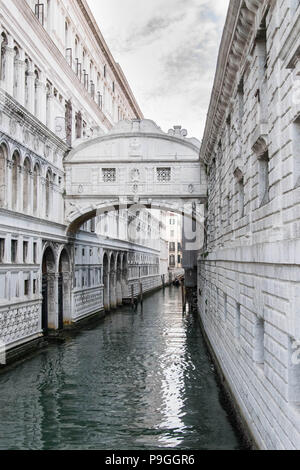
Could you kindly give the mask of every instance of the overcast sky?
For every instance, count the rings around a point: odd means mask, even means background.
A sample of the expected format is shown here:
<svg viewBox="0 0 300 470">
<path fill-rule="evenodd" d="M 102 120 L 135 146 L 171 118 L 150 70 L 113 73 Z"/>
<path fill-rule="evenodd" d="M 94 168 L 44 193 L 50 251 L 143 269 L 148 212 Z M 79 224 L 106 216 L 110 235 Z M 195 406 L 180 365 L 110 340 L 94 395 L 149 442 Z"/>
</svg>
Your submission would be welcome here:
<svg viewBox="0 0 300 470">
<path fill-rule="evenodd" d="M 214 76 L 218 51 L 227 11 L 230 0 L 87 0 L 100 28 L 102 33 L 116 61 L 120 63 L 145 117 L 153 120 L 165 131 L 178 124 L 187 129 L 190 135 L 202 139 Z"/>
</svg>

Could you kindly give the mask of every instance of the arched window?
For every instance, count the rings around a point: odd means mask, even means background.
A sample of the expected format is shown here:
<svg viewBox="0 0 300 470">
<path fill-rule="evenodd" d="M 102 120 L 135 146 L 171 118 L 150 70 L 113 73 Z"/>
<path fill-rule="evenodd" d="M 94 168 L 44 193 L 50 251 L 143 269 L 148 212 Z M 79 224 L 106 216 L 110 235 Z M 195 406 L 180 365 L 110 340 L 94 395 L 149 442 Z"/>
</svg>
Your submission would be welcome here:
<svg viewBox="0 0 300 470">
<path fill-rule="evenodd" d="M 14 98 L 17 98 L 18 90 L 18 68 L 19 54 L 19 50 L 16 46 L 14 49 L 14 66 L 13 85 L 13 94 Z"/>
<path fill-rule="evenodd" d="M 50 170 L 48 170 L 46 177 L 46 205 L 45 203 L 46 210 L 46 217 L 49 218 L 51 214 L 51 189 L 52 175 Z"/>
<path fill-rule="evenodd" d="M 26 158 L 24 162 L 23 169 L 23 211 L 24 213 L 28 213 L 30 204 L 30 176 L 31 166 L 29 158 Z"/>
<path fill-rule="evenodd" d="M 18 208 L 18 198 L 19 178 L 20 158 L 18 151 L 15 151 L 12 158 L 12 172 L 11 176 L 12 180 L 11 188 L 12 206 L 12 210 L 17 210 Z"/>
<path fill-rule="evenodd" d="M 8 43 L 7 37 L 4 32 L 3 34 L 2 32 L 1 39 L 1 66 L 0 77 L 2 81 L 5 81 L 6 77 L 6 50 Z"/>
<path fill-rule="evenodd" d="M 6 198 L 6 166 L 8 153 L 7 148 L 3 143 L 0 147 L 0 207 L 4 207 L 5 206 Z"/>
<path fill-rule="evenodd" d="M 38 214 L 38 209 L 39 191 L 39 184 L 40 172 L 40 168 L 38 164 L 36 164 L 34 168 L 33 177 L 33 213 L 36 217 Z"/>
</svg>

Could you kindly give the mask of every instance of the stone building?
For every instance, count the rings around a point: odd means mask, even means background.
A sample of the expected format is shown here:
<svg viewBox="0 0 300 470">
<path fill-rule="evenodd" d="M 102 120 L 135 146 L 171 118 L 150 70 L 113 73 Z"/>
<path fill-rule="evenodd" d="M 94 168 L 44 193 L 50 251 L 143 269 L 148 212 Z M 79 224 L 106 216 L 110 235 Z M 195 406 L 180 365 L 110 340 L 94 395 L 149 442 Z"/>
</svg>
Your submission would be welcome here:
<svg viewBox="0 0 300 470">
<path fill-rule="evenodd" d="M 180 271 L 182 268 L 182 216 L 172 212 L 167 213 L 167 237 L 169 244 L 169 266 L 171 270 Z"/>
<path fill-rule="evenodd" d="M 216 75 L 200 157 L 206 162 L 209 182 L 205 247 L 198 259 L 198 288 L 200 317 L 227 385 L 257 445 L 262 449 L 300 449 L 300 381 L 299 350 L 300 328 L 299 292 L 300 270 L 299 212 L 300 202 L 299 176 L 300 122 L 300 2 L 295 0 L 231 0 L 220 50 Z"/>
<path fill-rule="evenodd" d="M 163 274 L 167 274 L 167 267 L 160 267 L 160 244 L 153 245 L 148 236 L 148 223 L 155 230 L 160 231 L 160 222 L 154 213 L 136 214 L 113 212 L 84 223 L 72 237 L 68 237 L 65 213 L 65 178 L 64 159 L 73 147 L 90 138 L 100 136 L 108 132 L 121 120 L 143 119 L 142 114 L 120 67 L 114 60 L 85 1 L 81 0 L 49 0 L 44 2 L 9 0 L 0 2 L 0 36 L 1 40 L 0 77 L 0 338 L 7 351 L 14 351 L 17 347 L 37 341 L 50 329 L 58 329 L 104 310 L 116 307 L 131 296 L 131 284 L 136 296 L 142 283 L 145 292 L 161 285 Z M 130 240 L 125 228 L 130 216 L 140 223 L 141 240 Z"/>
</svg>

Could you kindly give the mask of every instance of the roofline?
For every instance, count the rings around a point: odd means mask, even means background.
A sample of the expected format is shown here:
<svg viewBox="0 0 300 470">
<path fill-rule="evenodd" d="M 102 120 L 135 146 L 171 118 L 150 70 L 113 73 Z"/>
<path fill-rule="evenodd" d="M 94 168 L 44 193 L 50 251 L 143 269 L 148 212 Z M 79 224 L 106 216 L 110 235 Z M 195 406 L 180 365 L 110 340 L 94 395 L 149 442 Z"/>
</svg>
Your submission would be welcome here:
<svg viewBox="0 0 300 470">
<path fill-rule="evenodd" d="M 132 109 L 136 115 L 136 119 L 143 119 L 144 117 L 130 86 L 119 64 L 116 63 L 103 36 L 101 32 L 94 16 L 91 10 L 88 5 L 87 0 L 76 0 L 94 36 L 110 67 L 114 73 L 122 90 L 126 97 Z"/>
<path fill-rule="evenodd" d="M 218 136 L 219 130 L 223 123 L 226 116 L 226 111 L 232 95 L 233 90 L 236 85 L 243 59 L 245 58 L 245 53 L 251 45 L 251 37 L 255 24 L 255 17 L 258 10 L 265 3 L 260 0 L 230 0 L 229 7 L 221 41 L 212 93 L 200 153 L 200 158 L 209 163 L 212 152 Z"/>
</svg>

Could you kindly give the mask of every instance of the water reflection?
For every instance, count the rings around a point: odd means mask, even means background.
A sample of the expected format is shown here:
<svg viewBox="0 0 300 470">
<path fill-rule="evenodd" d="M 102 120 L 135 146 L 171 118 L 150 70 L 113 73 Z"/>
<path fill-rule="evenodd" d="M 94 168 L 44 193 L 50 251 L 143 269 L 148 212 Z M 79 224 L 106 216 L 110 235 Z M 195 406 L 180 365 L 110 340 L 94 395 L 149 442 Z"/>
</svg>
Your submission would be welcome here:
<svg viewBox="0 0 300 470">
<path fill-rule="evenodd" d="M 129 308 L 122 309 L 108 317 L 95 328 L 89 328 L 61 345 L 48 348 L 0 377 L 0 449 L 157 449 L 161 448 L 192 449 L 237 449 L 242 446 L 219 400 L 219 393 L 212 366 L 207 357 L 197 322 L 192 315 L 182 316 L 179 290 L 173 288 L 146 298 L 143 307 L 134 312 Z"/>
</svg>

